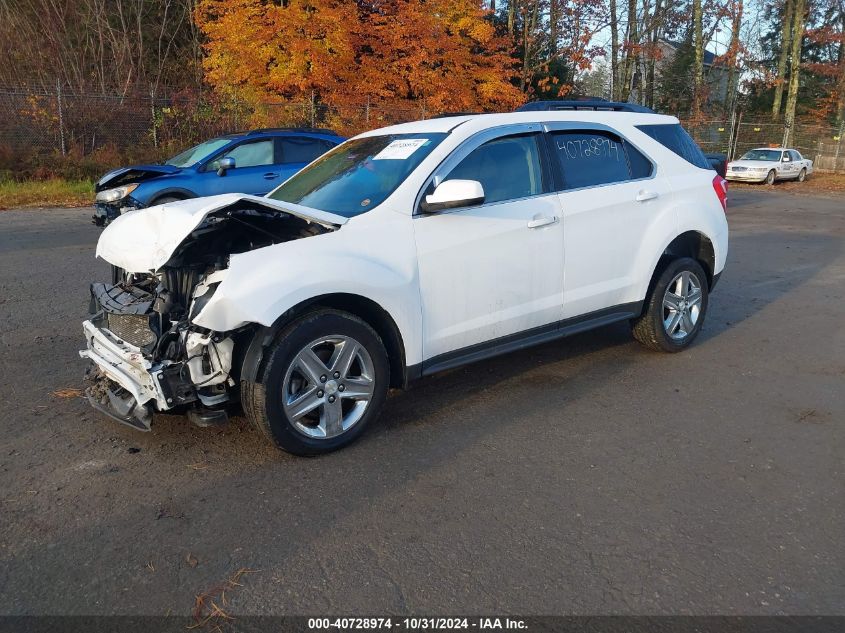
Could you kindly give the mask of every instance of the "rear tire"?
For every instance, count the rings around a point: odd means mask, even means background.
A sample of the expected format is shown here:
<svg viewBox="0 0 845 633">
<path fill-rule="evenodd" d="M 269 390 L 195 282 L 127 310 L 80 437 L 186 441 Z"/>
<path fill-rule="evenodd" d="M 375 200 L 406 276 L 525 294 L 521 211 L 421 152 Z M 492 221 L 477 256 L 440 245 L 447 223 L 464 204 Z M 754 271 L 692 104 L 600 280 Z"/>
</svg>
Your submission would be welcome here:
<svg viewBox="0 0 845 633">
<path fill-rule="evenodd" d="M 373 419 L 377 417 L 386 397 L 389 383 L 389 363 L 385 348 L 377 333 L 366 323 L 354 315 L 336 310 L 322 309 L 302 316 L 284 329 L 268 352 L 266 365 L 256 383 L 242 381 L 242 400 L 245 413 L 255 426 L 277 447 L 297 455 L 315 455 L 330 452 L 346 446 L 358 438 Z"/>
<path fill-rule="evenodd" d="M 647 298 L 644 313 L 632 322 L 632 334 L 642 344 L 652 350 L 672 353 L 681 351 L 692 343 L 700 331 L 707 311 L 709 297 L 707 276 L 699 263 L 691 258 L 682 258 L 671 261 L 661 272 Z"/>
<path fill-rule="evenodd" d="M 770 170 L 767 175 L 765 181 L 766 184 L 770 185 L 774 185 L 776 178 L 776 174 L 775 170 Z"/>
</svg>

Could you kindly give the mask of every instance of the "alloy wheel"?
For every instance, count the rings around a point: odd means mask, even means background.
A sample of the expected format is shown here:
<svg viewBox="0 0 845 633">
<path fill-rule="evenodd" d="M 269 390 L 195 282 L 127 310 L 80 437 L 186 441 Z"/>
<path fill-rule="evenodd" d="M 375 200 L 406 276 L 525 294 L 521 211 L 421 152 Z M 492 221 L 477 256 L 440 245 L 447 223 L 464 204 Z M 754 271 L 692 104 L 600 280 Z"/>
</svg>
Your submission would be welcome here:
<svg viewBox="0 0 845 633">
<path fill-rule="evenodd" d="M 362 418 L 373 398 L 375 386 L 375 373 L 373 360 L 363 345 L 349 336 L 341 335 L 332 335 L 312 341 L 297 353 L 286 372 L 283 384 L 283 406 L 286 414 L 298 431 L 310 437 L 321 439 L 329 439 L 345 433 Z"/>
<path fill-rule="evenodd" d="M 679 341 L 687 337 L 693 330 L 701 315 L 702 290 L 700 281 L 696 275 L 689 271 L 683 271 L 674 277 L 668 286 L 663 299 L 663 323 L 666 334 L 674 340 Z"/>
</svg>

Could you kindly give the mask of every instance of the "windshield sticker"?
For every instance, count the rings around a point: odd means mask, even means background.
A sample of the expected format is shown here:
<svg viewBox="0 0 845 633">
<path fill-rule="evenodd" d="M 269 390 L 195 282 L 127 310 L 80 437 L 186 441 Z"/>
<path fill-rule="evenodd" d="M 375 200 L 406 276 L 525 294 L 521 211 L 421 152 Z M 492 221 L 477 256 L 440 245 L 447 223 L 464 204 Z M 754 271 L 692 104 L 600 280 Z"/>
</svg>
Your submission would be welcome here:
<svg viewBox="0 0 845 633">
<path fill-rule="evenodd" d="M 393 141 L 371 159 L 373 160 L 404 160 L 408 158 L 420 147 L 426 144 L 429 139 L 402 139 Z"/>
</svg>

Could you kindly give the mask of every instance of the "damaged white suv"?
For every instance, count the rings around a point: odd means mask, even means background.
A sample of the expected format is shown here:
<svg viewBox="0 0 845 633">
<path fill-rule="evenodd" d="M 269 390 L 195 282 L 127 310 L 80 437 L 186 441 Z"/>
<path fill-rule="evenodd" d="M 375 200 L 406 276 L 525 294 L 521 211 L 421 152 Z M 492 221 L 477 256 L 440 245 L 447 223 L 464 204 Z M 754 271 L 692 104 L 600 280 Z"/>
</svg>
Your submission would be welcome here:
<svg viewBox="0 0 845 633">
<path fill-rule="evenodd" d="M 184 411 L 197 424 L 219 423 L 239 401 L 248 418 L 277 446 L 300 455 L 336 450 L 357 438 L 380 410 L 389 387 L 401 387 L 424 375 L 616 321 L 630 320 L 635 337 L 650 348 L 671 352 L 686 348 L 701 330 L 711 291 L 724 267 L 728 246 L 725 185 L 675 118 L 609 105 L 607 111 L 530 112 L 446 117 L 395 126 L 360 134 L 318 159 L 265 197 L 232 194 L 167 204 L 124 214 L 103 231 L 96 253 L 115 268 L 113 283 L 92 284 L 92 316 L 83 324 L 88 347 L 80 353 L 93 361 L 88 397 L 95 408 L 137 428 L 148 431 L 154 411 Z"/>
</svg>

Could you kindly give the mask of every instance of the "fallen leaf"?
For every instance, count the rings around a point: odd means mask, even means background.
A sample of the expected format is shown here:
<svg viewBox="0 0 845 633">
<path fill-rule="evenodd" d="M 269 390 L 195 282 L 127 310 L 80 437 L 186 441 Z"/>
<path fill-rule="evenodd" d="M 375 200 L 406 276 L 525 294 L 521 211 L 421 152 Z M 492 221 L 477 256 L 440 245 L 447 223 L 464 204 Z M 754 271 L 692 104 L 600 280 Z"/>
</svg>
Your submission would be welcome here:
<svg viewBox="0 0 845 633">
<path fill-rule="evenodd" d="M 221 622 L 235 619 L 214 601 L 219 597 L 221 603 L 225 606 L 229 603 L 226 597 L 226 590 L 233 590 L 239 587 L 243 586 L 239 581 L 243 575 L 250 573 L 256 573 L 260 571 L 247 568 L 240 568 L 222 584 L 195 596 L 195 603 L 191 613 L 195 623 L 188 626 L 188 629 L 202 628 L 209 624 L 216 630 L 221 630 Z"/>
<path fill-rule="evenodd" d="M 186 557 L 186 562 L 191 568 L 195 568 L 198 564 L 198 560 L 193 554 L 189 552 Z"/>
<path fill-rule="evenodd" d="M 75 388 L 65 388 L 54 391 L 50 394 L 55 397 L 62 398 L 71 398 L 82 397 L 82 390 Z"/>
</svg>

